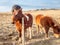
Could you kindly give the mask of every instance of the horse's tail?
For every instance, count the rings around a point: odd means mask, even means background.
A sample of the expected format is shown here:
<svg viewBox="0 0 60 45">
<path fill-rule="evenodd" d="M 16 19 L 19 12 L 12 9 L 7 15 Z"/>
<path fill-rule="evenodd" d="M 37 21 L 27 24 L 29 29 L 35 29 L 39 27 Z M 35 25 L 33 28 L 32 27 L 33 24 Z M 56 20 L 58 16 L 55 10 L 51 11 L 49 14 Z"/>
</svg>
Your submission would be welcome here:
<svg viewBox="0 0 60 45">
<path fill-rule="evenodd" d="M 37 15 L 35 19 L 36 23 L 36 25 L 39 25 L 40 24 L 40 20 L 43 15 L 42 14 L 38 14 L 40 15 Z"/>
</svg>

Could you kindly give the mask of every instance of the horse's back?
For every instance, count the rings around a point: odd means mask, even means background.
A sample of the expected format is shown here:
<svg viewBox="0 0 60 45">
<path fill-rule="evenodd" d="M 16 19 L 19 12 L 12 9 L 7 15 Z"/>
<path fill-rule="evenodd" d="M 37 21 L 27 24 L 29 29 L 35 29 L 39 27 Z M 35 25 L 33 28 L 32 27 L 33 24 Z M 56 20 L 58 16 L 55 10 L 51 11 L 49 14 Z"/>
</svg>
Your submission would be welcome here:
<svg viewBox="0 0 60 45">
<path fill-rule="evenodd" d="M 29 27 L 32 27 L 33 22 L 33 18 L 31 14 L 29 13 L 25 13 L 24 16 L 24 23 L 25 29 Z"/>
<path fill-rule="evenodd" d="M 32 15 L 29 13 L 24 14 L 29 17 L 29 20 L 33 19 Z"/>
<path fill-rule="evenodd" d="M 26 13 L 28 14 L 25 14 L 28 18 L 27 22 L 30 24 L 34 23 L 33 22 L 33 17 L 30 13 Z"/>
<path fill-rule="evenodd" d="M 43 26 L 47 26 L 45 25 L 49 26 L 53 26 L 54 24 L 53 19 L 51 17 L 42 15 L 37 15 L 36 18 L 36 24 L 39 25 L 41 24 Z"/>
</svg>

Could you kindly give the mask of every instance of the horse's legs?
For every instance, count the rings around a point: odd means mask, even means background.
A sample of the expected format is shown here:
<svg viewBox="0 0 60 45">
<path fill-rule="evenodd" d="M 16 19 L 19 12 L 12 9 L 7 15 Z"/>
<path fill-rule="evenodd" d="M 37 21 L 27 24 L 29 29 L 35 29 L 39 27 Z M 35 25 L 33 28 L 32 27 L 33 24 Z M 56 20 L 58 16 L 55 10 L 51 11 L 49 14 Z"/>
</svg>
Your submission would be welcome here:
<svg viewBox="0 0 60 45">
<path fill-rule="evenodd" d="M 37 34 L 39 34 L 39 24 L 37 27 Z"/>
<path fill-rule="evenodd" d="M 22 42 L 22 35 L 21 30 L 19 33 L 18 31 L 19 37 L 19 42 Z"/>
<path fill-rule="evenodd" d="M 37 33 L 38 35 L 40 31 L 41 35 L 43 33 L 43 29 L 41 25 L 38 25 L 37 29 Z"/>
<path fill-rule="evenodd" d="M 20 33 L 19 31 L 19 37 L 23 36 L 22 35 L 21 31 Z"/>
<path fill-rule="evenodd" d="M 40 30 L 39 30 L 42 35 L 44 31 L 44 30 L 42 26 L 40 24 Z"/>
<path fill-rule="evenodd" d="M 30 37 L 28 38 L 32 39 L 32 27 L 29 27 L 29 29 L 30 35 L 29 33 Z"/>
<path fill-rule="evenodd" d="M 48 35 L 49 27 L 47 27 L 49 26 L 45 27 L 45 37 L 49 38 L 48 37 Z"/>
</svg>

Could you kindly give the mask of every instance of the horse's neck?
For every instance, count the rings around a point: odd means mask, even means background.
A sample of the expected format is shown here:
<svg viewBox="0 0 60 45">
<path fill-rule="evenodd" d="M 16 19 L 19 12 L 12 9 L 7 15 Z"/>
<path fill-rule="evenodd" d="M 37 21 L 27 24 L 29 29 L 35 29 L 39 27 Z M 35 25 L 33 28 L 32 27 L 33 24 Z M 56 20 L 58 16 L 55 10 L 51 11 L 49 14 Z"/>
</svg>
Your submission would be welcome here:
<svg viewBox="0 0 60 45">
<path fill-rule="evenodd" d="M 18 14 L 22 14 L 22 13 L 21 9 L 18 13 Z"/>
<path fill-rule="evenodd" d="M 60 26 L 60 24 L 56 21 L 58 20 L 53 19 L 53 21 L 55 24 L 56 25 Z"/>
<path fill-rule="evenodd" d="M 19 16 L 21 19 L 24 15 L 22 13 L 18 13 L 17 16 Z"/>
</svg>

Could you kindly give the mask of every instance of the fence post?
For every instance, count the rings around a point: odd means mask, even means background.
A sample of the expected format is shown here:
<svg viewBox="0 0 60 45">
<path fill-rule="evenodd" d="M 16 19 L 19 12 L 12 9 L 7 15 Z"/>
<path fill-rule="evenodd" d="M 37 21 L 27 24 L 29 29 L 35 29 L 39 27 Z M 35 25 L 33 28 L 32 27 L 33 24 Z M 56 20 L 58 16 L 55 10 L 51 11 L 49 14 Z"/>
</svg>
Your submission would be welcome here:
<svg viewBox="0 0 60 45">
<path fill-rule="evenodd" d="M 25 38 L 24 27 L 24 18 L 22 18 L 22 45 L 25 45 Z"/>
</svg>

